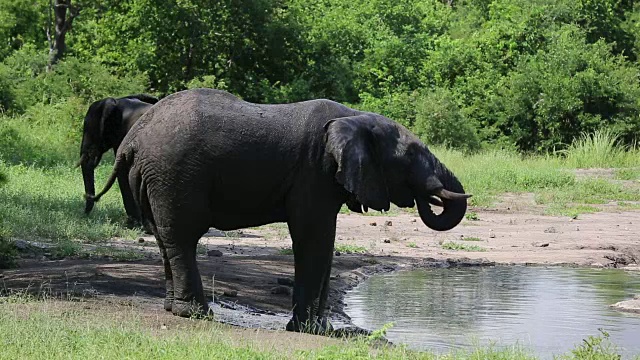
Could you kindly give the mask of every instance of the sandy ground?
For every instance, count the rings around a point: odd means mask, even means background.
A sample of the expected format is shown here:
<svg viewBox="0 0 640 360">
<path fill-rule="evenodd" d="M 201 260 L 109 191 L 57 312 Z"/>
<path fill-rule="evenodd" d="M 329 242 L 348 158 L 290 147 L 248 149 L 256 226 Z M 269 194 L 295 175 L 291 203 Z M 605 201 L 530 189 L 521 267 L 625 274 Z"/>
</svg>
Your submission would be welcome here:
<svg viewBox="0 0 640 360">
<path fill-rule="evenodd" d="M 640 260 L 640 211 L 615 211 L 613 207 L 603 212 L 581 215 L 577 218 L 546 216 L 530 204 L 527 196 L 508 196 L 497 206 L 490 209 L 469 209 L 477 214 L 477 220 L 465 220 L 453 230 L 441 233 L 430 230 L 421 223 L 417 214 L 405 213 L 372 216 L 354 215 L 339 215 L 336 248 L 343 251 L 334 257 L 330 303 L 335 320 L 348 322 L 341 312 L 343 293 L 372 273 L 413 266 L 491 264 L 557 265 L 636 268 Z M 213 229 L 202 238 L 198 261 L 206 293 L 211 295 L 214 274 L 218 318 L 225 322 L 242 326 L 274 329 L 283 328 L 291 307 L 290 287 L 277 284 L 293 277 L 293 256 L 283 254 L 283 250 L 292 247 L 285 224 L 274 224 L 261 228 L 225 233 Z M 153 237 L 146 237 L 141 240 L 115 240 L 108 245 L 145 254 L 145 260 L 121 261 L 104 258 L 51 260 L 41 254 L 22 259 L 19 269 L 6 270 L 0 273 L 0 290 L 6 293 L 25 291 L 63 297 L 78 296 L 105 304 L 131 304 L 144 313 L 152 313 L 167 321 L 181 321 L 162 311 L 162 299 L 164 292 L 162 263 Z M 479 246 L 483 251 L 462 251 L 444 250 L 441 245 L 448 242 Z M 239 305 L 248 319 L 238 319 L 238 313 L 224 313 Z M 365 253 L 352 254 L 346 253 L 347 246 Z M 206 255 L 209 250 L 218 250 L 222 256 Z M 634 310 L 640 304 L 631 303 Z M 254 321 L 262 316 L 264 321 Z"/>
</svg>

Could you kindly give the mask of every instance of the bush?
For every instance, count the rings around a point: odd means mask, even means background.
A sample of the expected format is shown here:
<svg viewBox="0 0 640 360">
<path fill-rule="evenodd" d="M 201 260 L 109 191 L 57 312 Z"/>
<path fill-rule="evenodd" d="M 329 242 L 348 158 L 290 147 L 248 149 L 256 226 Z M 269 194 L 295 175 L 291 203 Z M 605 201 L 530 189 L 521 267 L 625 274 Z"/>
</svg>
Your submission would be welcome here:
<svg viewBox="0 0 640 360">
<path fill-rule="evenodd" d="M 435 90 L 425 93 L 418 101 L 416 112 L 416 120 L 413 129 L 414 133 L 420 137 L 425 143 L 435 145 L 441 145 L 450 148 L 459 149 L 470 152 L 480 150 L 480 142 L 475 127 L 461 112 L 459 107 L 456 103 L 453 95 L 449 90 L 442 88 L 436 88 Z"/>
<path fill-rule="evenodd" d="M 496 125 L 524 151 L 549 151 L 564 147 L 583 132 L 592 132 L 606 125 L 618 130 L 625 140 L 632 141 L 640 130 L 639 109 L 637 102 L 640 92 L 638 81 L 638 70 L 626 64 L 624 58 L 612 55 L 610 46 L 602 41 L 591 44 L 586 43 L 585 33 L 571 24 L 550 35 L 549 49 L 526 57 L 509 76 L 501 92 L 501 111 L 497 116 Z"/>
</svg>

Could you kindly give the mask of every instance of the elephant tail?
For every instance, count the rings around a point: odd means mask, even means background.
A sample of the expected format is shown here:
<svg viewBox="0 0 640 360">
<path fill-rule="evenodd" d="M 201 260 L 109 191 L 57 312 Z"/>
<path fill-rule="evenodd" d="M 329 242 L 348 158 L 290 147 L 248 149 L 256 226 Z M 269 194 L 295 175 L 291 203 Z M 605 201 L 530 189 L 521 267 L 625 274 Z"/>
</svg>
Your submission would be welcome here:
<svg viewBox="0 0 640 360">
<path fill-rule="evenodd" d="M 117 178 L 121 166 L 123 166 L 125 158 L 124 154 L 118 153 L 119 156 L 116 159 L 113 170 L 104 188 L 101 192 L 96 195 L 92 195 L 86 194 L 84 196 L 86 200 L 90 200 L 96 202 L 98 202 L 101 197 L 108 192 L 115 182 Z"/>
</svg>

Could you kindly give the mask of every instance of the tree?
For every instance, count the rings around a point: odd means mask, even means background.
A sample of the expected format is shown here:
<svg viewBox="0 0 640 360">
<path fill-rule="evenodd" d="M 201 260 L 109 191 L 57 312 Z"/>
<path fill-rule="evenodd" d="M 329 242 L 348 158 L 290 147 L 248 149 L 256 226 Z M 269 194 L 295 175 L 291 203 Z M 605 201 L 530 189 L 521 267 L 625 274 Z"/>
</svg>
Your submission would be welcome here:
<svg viewBox="0 0 640 360">
<path fill-rule="evenodd" d="M 53 0 L 50 0 L 49 17 L 49 22 L 47 30 L 47 36 L 49 43 L 49 57 L 48 70 L 63 57 L 66 50 L 66 34 L 71 30 L 74 19 L 79 15 L 80 9 L 72 5 L 70 0 L 55 0 L 55 5 L 53 4 Z M 51 28 L 51 23 L 52 11 L 55 15 L 55 33 L 52 39 Z"/>
</svg>

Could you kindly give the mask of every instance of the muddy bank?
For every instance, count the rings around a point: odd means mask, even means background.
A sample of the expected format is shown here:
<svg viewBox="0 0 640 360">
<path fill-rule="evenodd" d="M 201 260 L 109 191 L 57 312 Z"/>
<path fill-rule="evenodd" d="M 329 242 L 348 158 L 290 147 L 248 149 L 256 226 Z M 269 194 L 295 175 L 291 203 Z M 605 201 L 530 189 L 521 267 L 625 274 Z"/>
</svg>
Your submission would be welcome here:
<svg viewBox="0 0 640 360">
<path fill-rule="evenodd" d="M 638 263 L 640 256 L 640 244 L 636 236 L 640 231 L 639 211 L 605 212 L 583 215 L 576 218 L 543 216 L 530 209 L 525 211 L 507 202 L 504 206 L 489 210 L 474 209 L 476 216 L 447 233 L 434 232 L 425 227 L 416 215 L 405 213 L 389 216 L 339 215 L 338 229 L 329 303 L 334 323 L 348 324 L 342 300 L 344 293 L 372 274 L 416 267 L 492 265 L 496 264 L 589 266 L 594 267 L 627 267 Z M 259 228 L 227 233 L 211 230 L 201 241 L 198 260 L 206 295 L 211 296 L 215 288 L 216 312 L 218 320 L 240 326 L 274 329 L 283 328 L 291 311 L 291 280 L 293 276 L 293 257 L 290 253 L 291 242 L 285 224 L 276 224 Z M 97 301 L 127 301 L 140 310 L 162 314 L 162 298 L 164 294 L 163 268 L 154 239 L 146 237 L 141 239 L 117 239 L 101 246 L 142 254 L 143 260 L 121 261 L 102 256 L 92 256 L 86 259 L 73 258 L 53 260 L 45 254 L 26 253 L 19 269 L 5 270 L 0 275 L 0 290 L 5 293 L 24 291 L 65 298 L 79 296 Z M 463 250 L 448 250 L 446 244 L 455 244 Z"/>
</svg>

